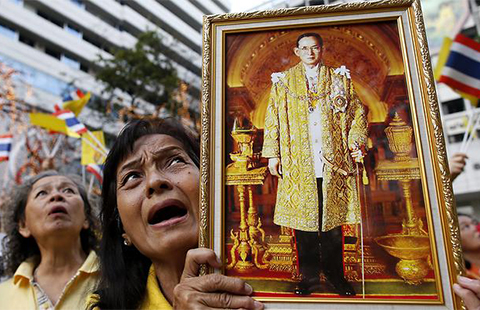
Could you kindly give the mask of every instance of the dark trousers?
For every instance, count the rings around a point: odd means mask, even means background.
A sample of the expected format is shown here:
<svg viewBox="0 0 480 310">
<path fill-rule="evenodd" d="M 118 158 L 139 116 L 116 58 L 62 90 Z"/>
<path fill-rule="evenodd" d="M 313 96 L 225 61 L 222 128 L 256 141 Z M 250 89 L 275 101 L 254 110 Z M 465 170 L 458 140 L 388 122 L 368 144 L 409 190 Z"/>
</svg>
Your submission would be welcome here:
<svg viewBox="0 0 480 310">
<path fill-rule="evenodd" d="M 296 241 L 298 254 L 299 270 L 304 279 L 311 279 L 318 278 L 321 269 L 327 277 L 344 277 L 343 266 L 343 256 L 342 227 L 340 226 L 326 232 L 321 232 L 323 207 L 322 178 L 317 178 L 317 186 L 319 206 L 319 232 L 310 232 L 295 230 Z"/>
</svg>

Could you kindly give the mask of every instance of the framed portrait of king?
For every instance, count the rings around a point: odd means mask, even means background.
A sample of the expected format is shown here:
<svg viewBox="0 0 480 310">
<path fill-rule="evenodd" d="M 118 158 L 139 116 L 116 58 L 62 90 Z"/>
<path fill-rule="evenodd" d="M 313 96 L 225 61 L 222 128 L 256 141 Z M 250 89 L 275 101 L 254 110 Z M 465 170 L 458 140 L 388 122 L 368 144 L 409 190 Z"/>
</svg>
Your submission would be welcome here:
<svg viewBox="0 0 480 310">
<path fill-rule="evenodd" d="M 244 279 L 254 288 L 254 297 L 265 304 L 268 309 L 302 309 L 333 308 L 338 309 L 365 308 L 461 309 L 461 302 L 453 293 L 452 286 L 458 274 L 463 272 L 462 257 L 440 116 L 419 0 L 395 0 L 353 3 L 208 16 L 204 17 L 203 50 L 200 245 L 212 248 L 224 262 L 223 274 Z"/>
</svg>

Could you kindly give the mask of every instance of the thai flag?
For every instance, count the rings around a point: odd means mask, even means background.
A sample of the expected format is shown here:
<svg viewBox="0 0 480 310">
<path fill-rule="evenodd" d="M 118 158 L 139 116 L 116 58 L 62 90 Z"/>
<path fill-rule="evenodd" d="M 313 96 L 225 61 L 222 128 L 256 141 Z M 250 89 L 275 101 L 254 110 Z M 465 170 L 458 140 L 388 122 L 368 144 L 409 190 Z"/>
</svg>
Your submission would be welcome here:
<svg viewBox="0 0 480 310">
<path fill-rule="evenodd" d="M 480 98 L 480 43 L 477 42 L 459 33 L 455 38 L 451 46 L 447 61 L 440 77 L 438 81 L 446 84 L 452 88 L 475 97 Z"/>
<path fill-rule="evenodd" d="M 100 183 L 103 183 L 103 165 L 89 164 L 88 164 L 86 168 L 86 170 L 94 175 Z"/>
<path fill-rule="evenodd" d="M 80 135 L 87 132 L 88 131 L 84 124 L 83 124 L 76 118 L 74 113 L 72 111 L 66 110 L 59 110 L 54 113 L 54 115 L 58 118 L 64 120 L 68 128 L 73 131 L 79 134 Z"/>
<path fill-rule="evenodd" d="M 11 150 L 13 135 L 9 134 L 5 135 L 0 135 L 0 162 L 2 161 L 6 161 L 9 159 L 9 155 Z"/>
<path fill-rule="evenodd" d="M 77 89 L 77 90 L 71 92 L 67 94 L 63 97 L 63 102 L 73 101 L 74 100 L 78 100 L 84 97 L 85 96 L 83 92 L 81 90 Z"/>
</svg>

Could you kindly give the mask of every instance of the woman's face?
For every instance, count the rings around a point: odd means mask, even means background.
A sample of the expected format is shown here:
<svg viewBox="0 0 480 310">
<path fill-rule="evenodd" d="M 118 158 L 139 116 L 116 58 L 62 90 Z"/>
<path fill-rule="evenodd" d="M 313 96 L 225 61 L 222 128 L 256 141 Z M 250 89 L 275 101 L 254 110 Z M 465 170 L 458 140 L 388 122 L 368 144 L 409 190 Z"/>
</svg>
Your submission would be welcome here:
<svg viewBox="0 0 480 310">
<path fill-rule="evenodd" d="M 461 242 L 463 250 L 467 252 L 472 251 L 480 250 L 480 233 L 477 229 L 477 221 L 467 216 L 458 216 L 461 236 Z"/>
<path fill-rule="evenodd" d="M 41 179 L 34 183 L 28 196 L 25 211 L 24 220 L 19 223 L 19 231 L 23 237 L 28 238 L 32 236 L 36 239 L 37 243 L 43 239 L 53 236 L 57 239 L 60 232 L 63 236 L 70 235 L 79 237 L 82 229 L 87 229 L 89 225 L 84 212 L 84 203 L 77 187 L 69 178 L 62 176 L 49 176 Z"/>
<path fill-rule="evenodd" d="M 181 142 L 168 135 L 160 134 L 155 134 L 142 137 L 135 142 L 133 152 L 117 167 L 117 205 L 124 229 L 134 246 L 143 254 L 151 259 L 158 259 L 173 258 L 178 252 L 185 256 L 185 252 L 197 246 L 198 232 L 199 174 L 199 170 L 187 154 Z"/>
</svg>

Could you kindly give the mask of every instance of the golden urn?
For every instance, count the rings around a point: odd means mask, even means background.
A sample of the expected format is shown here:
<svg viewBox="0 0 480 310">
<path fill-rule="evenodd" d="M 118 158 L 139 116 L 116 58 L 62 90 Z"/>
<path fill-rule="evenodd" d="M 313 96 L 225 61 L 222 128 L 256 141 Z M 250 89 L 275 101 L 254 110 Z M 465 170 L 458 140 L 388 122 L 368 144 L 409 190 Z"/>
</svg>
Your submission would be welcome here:
<svg viewBox="0 0 480 310">
<path fill-rule="evenodd" d="M 405 123 L 399 116 L 396 111 L 393 119 L 385 130 L 385 131 L 390 149 L 395 153 L 395 161 L 408 161 L 410 158 L 410 154 L 412 147 L 412 138 L 413 132 L 412 128 Z"/>
</svg>

